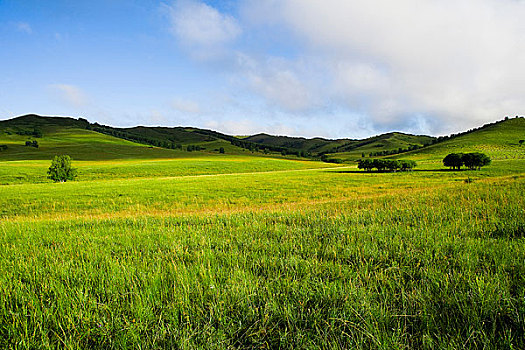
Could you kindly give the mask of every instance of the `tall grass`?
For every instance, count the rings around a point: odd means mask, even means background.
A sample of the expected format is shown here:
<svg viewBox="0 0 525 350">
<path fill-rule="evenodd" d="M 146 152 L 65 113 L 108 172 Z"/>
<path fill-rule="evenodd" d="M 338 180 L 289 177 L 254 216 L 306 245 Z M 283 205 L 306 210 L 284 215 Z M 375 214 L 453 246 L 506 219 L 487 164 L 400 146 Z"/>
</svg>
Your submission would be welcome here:
<svg viewBox="0 0 525 350">
<path fill-rule="evenodd" d="M 524 179 L 517 177 L 491 181 L 457 182 L 451 187 L 439 187 L 421 192 L 402 191 L 286 210 L 285 206 L 272 212 L 249 212 L 227 215 L 202 214 L 198 215 L 98 219 L 80 218 L 58 221 L 36 220 L 13 220 L 0 222 L 0 346 L 6 348 L 324 348 L 525 348 L 525 244 Z"/>
</svg>

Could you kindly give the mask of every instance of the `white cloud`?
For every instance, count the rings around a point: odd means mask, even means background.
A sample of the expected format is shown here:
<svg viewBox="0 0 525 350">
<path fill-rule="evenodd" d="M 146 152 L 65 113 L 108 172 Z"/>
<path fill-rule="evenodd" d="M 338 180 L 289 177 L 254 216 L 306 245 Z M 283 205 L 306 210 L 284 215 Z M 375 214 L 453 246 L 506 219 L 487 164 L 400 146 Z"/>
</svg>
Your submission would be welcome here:
<svg viewBox="0 0 525 350">
<path fill-rule="evenodd" d="M 63 103 L 68 105 L 72 107 L 78 108 L 85 107 L 88 103 L 88 98 L 86 94 L 78 87 L 74 85 L 64 84 L 53 84 L 49 86 L 55 96 Z"/>
<path fill-rule="evenodd" d="M 314 62 L 304 62 L 269 56 L 264 58 L 254 58 L 245 54 L 238 53 L 236 62 L 238 71 L 238 76 L 236 81 L 239 86 L 245 86 L 258 96 L 262 97 L 266 101 L 267 107 L 276 107 L 283 111 L 294 113 L 308 112 L 319 107 L 321 103 L 319 97 L 322 79 L 316 75 L 317 67 Z"/>
<path fill-rule="evenodd" d="M 368 115 L 378 129 L 403 128 L 426 128 L 435 131 L 447 131 L 459 130 L 508 115 L 514 115 L 524 110 L 525 80 L 525 21 L 525 2 L 513 0 L 397 0 L 324 0 L 269 0 L 258 4 L 259 22 L 264 20 L 272 27 L 277 22 L 285 25 L 303 46 L 300 59 L 295 62 L 295 66 L 321 60 L 326 66 L 315 65 L 332 80 L 320 91 L 321 99 L 335 101 L 349 110 Z M 287 86 L 280 80 L 289 81 L 293 91 L 293 81 L 304 81 L 308 72 L 292 69 L 293 74 L 285 78 L 274 77 L 275 85 Z M 262 95 L 270 95 L 274 91 L 262 89 Z M 244 3 L 253 4 L 251 0 Z"/>
<path fill-rule="evenodd" d="M 26 22 L 19 22 L 15 24 L 17 30 L 23 33 L 28 34 L 32 34 L 33 32 L 32 28 L 30 24 Z"/>
<path fill-rule="evenodd" d="M 232 43 L 242 32 L 240 27 L 235 18 L 229 15 L 221 13 L 216 9 L 202 2 L 191 0 L 177 0 L 171 5 L 162 5 L 170 18 L 171 32 L 175 37 L 191 54 L 200 59 L 207 59 L 219 56 L 224 53 L 225 47 Z"/>
</svg>

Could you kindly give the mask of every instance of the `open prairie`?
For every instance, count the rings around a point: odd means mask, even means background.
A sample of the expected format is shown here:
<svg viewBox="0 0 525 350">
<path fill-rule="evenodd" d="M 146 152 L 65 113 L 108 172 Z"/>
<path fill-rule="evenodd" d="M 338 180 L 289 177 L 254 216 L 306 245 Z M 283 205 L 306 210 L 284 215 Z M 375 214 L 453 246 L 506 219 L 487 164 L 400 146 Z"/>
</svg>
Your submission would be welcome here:
<svg viewBox="0 0 525 350">
<path fill-rule="evenodd" d="M 525 164 L 524 153 L 511 133 L 504 148 L 505 136 L 479 138 L 477 142 L 455 139 L 403 156 L 422 161 L 416 171 L 391 173 L 362 172 L 354 166 L 246 155 L 225 155 L 164 150 L 128 143 L 130 157 L 103 157 L 85 144 L 77 149 L 91 149 L 72 162 L 79 170 L 78 182 L 50 183 L 44 174 L 50 161 L 31 155 L 39 151 L 53 153 L 55 145 L 44 136 L 40 150 L 19 149 L 20 153 L 0 153 L 0 195 L 0 346 L 7 348 L 424 348 L 523 348 L 525 344 Z M 495 160 L 481 171 L 449 171 L 442 166 L 440 155 L 455 148 L 462 151 L 483 149 Z M 120 147 L 128 142 L 100 135 Z M 146 158 L 147 151 L 164 155 Z"/>
</svg>

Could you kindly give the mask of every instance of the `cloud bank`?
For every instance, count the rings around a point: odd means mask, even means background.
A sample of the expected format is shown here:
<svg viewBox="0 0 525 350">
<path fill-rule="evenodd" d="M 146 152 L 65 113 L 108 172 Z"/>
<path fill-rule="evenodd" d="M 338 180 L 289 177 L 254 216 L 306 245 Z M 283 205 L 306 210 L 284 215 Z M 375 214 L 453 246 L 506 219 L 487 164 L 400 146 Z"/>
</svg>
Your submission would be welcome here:
<svg viewBox="0 0 525 350">
<path fill-rule="evenodd" d="M 240 19 L 224 14 L 206 4 L 193 1 L 178 1 L 172 8 L 173 33 L 186 45 L 200 48 L 223 47 L 245 35 L 252 36 L 255 31 L 273 31 L 274 35 L 285 36 L 294 44 L 293 53 L 253 54 L 254 45 L 245 45 L 233 50 L 231 57 L 235 57 L 233 80 L 266 102 L 269 108 L 275 108 L 283 113 L 325 116 L 337 112 L 339 123 L 362 124 L 375 131 L 395 129 L 415 132 L 446 133 L 464 129 L 524 111 L 525 67 L 525 2 L 514 0 L 399 0 L 394 2 L 389 0 L 265 0 L 243 0 L 239 4 Z M 343 119 L 341 110 L 346 110 L 351 121 Z M 366 121 L 355 121 L 356 116 Z"/>
</svg>

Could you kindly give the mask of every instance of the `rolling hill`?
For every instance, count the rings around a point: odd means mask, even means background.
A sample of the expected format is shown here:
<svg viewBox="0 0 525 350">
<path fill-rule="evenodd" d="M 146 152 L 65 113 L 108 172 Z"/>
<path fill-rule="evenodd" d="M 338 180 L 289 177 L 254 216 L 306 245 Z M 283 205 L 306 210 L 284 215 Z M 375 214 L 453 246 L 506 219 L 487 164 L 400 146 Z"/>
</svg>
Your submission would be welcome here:
<svg viewBox="0 0 525 350">
<path fill-rule="evenodd" d="M 219 154 L 222 148 L 229 155 L 288 156 L 295 160 L 297 156 L 311 157 L 331 162 L 350 162 L 365 157 L 387 156 L 397 158 L 413 158 L 417 160 L 436 160 L 453 151 L 464 151 L 468 150 L 485 152 L 494 158 L 505 157 L 521 156 L 523 147 L 519 147 L 518 141 L 525 138 L 525 118 L 516 118 L 500 121 L 458 134 L 438 138 L 422 135 L 414 135 L 397 132 L 386 133 L 361 140 L 343 139 L 305 138 L 259 134 L 241 138 L 209 130 L 190 127 L 150 127 L 140 126 L 128 128 L 116 128 L 89 122 L 83 118 L 47 117 L 27 115 L 0 122 L 0 160 L 33 159 L 48 159 L 58 152 L 70 154 L 74 159 L 81 160 L 106 159 L 131 159 L 174 158 L 187 157 L 193 153 L 187 150 L 199 151 L 203 154 Z M 37 141 L 39 145 L 38 149 L 23 144 L 28 140 Z"/>
</svg>

